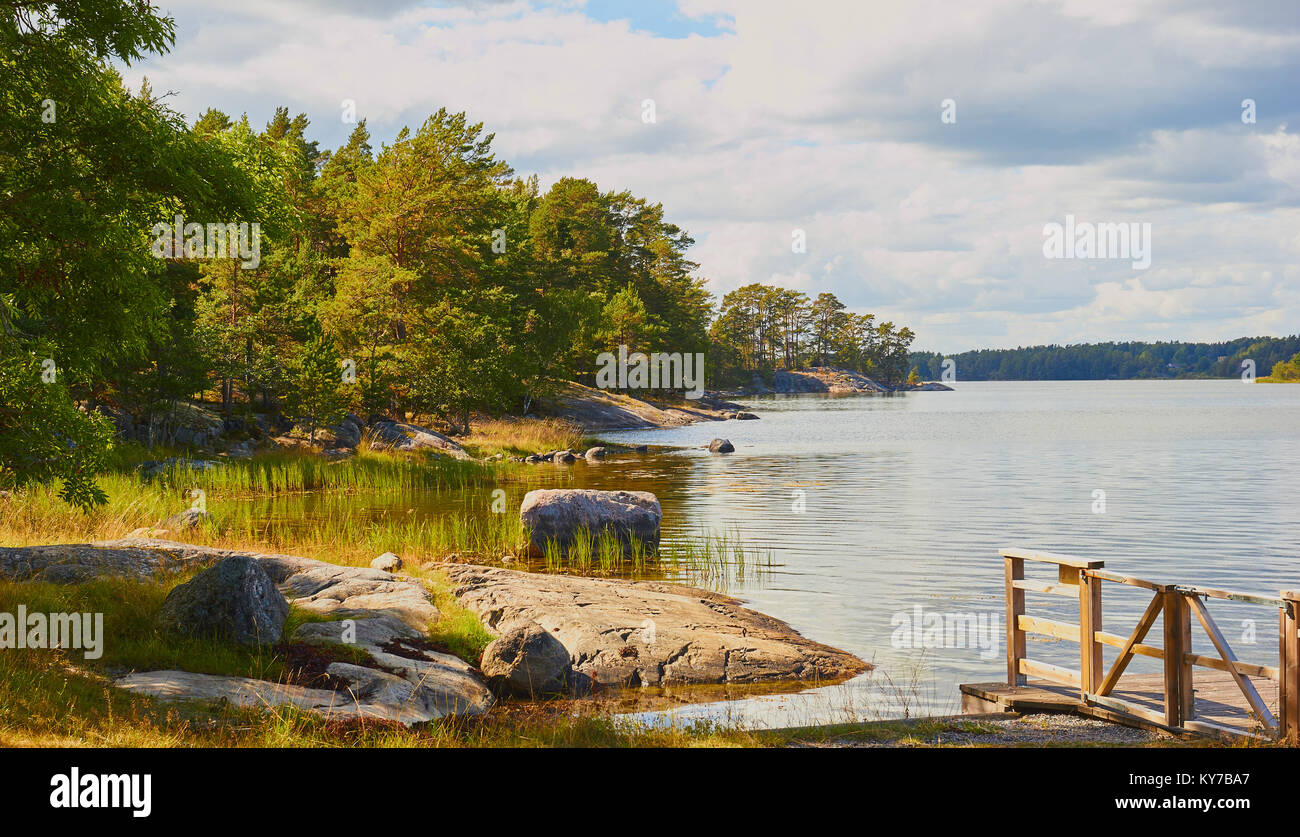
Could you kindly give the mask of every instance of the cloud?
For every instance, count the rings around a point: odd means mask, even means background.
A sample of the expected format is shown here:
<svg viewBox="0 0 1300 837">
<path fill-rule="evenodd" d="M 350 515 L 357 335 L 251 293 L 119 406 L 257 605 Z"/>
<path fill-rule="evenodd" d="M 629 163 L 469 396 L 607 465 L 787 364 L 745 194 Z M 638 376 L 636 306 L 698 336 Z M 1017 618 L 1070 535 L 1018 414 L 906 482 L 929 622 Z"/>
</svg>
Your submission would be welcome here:
<svg viewBox="0 0 1300 837">
<path fill-rule="evenodd" d="M 352 127 L 340 120 L 343 99 L 353 100 L 379 142 L 445 105 L 486 123 L 500 154 L 522 172 L 539 172 L 544 185 L 570 174 L 655 199 L 698 240 L 693 255 L 717 296 L 748 282 L 783 282 L 811 293 L 831 290 L 852 306 L 914 325 L 920 346 L 952 351 L 981 346 L 1152 337 L 1227 338 L 1253 330 L 1295 331 L 1300 197 L 1300 24 L 1289 1 L 1229 9 L 1214 2 L 1112 2 L 999 0 L 881 4 L 755 0 L 686 0 L 623 11 L 607 3 L 454 2 L 308 3 L 304 0 L 261 0 L 211 7 L 177 2 L 177 49 L 126 73 L 147 76 L 192 118 L 210 105 L 264 122 L 280 103 L 308 114 L 324 147 L 340 145 Z M 1128 261 L 1047 261 L 1042 254 L 1042 227 L 1067 215 L 1096 222 L 1140 221 L 1152 224 L 1152 269 L 1136 275 Z M 807 254 L 789 252 L 793 229 L 807 232 Z M 957 123 L 940 121 L 940 101 L 955 99 Z M 1242 100 L 1255 100 L 1257 122 L 1242 123 Z M 655 123 L 640 118 L 645 99 L 655 102 Z"/>
</svg>

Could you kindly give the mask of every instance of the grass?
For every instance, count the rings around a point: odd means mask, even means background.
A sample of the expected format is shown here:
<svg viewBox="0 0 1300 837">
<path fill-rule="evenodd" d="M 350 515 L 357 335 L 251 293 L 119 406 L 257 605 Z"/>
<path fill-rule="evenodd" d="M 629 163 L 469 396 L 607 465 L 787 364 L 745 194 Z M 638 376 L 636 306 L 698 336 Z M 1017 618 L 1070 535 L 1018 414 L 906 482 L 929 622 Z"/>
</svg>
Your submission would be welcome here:
<svg viewBox="0 0 1300 837">
<path fill-rule="evenodd" d="M 481 458 L 501 453 L 507 456 L 518 456 L 563 449 L 584 450 L 589 441 L 579 426 L 567 420 L 555 418 L 503 418 L 483 420 L 472 423 L 470 435 L 457 440 L 466 450 Z"/>
<path fill-rule="evenodd" d="M 293 682 L 296 674 L 283 646 L 258 649 L 210 640 L 161 635 L 152 620 L 170 589 L 190 575 L 145 581 L 105 579 L 77 585 L 0 582 L 0 612 L 15 612 L 20 603 L 31 612 L 104 613 L 107 641 L 101 659 L 84 660 L 80 651 L 32 650 L 0 652 L 0 746 L 293 746 L 298 747 L 379 746 L 781 746 L 895 734 L 891 726 L 868 728 L 847 717 L 795 731 L 751 732 L 737 726 L 702 723 L 647 727 L 585 703 L 507 704 L 482 717 L 439 720 L 413 728 L 377 721 L 330 722 L 290 707 L 243 709 L 226 705 L 166 702 L 113 689 L 110 678 L 125 672 L 177 668 L 197 672 Z M 459 605 L 444 574 L 420 567 L 421 560 L 446 558 L 450 553 L 487 557 L 523 549 L 524 533 L 517 513 L 490 515 L 491 486 L 526 481 L 514 467 L 366 451 L 351 460 L 331 464 L 298 452 L 266 455 L 206 472 L 173 470 L 154 482 L 144 482 L 134 470 L 144 452 L 119 450 L 116 471 L 103 477 L 111 502 L 88 515 L 59 502 L 55 487 L 31 488 L 0 502 L 0 544 L 57 543 L 115 538 L 152 525 L 189 505 L 181 490 L 195 486 L 205 489 L 215 522 L 182 535 L 183 540 L 225 548 L 292 553 L 346 565 L 365 565 L 379 552 L 395 551 L 406 559 L 406 573 L 424 581 L 442 615 L 428 637 L 436 645 L 476 665 L 492 637 L 474 614 Z M 550 570 L 628 575 L 682 572 L 715 587 L 735 586 L 772 569 L 771 555 L 746 548 L 738 538 L 702 533 L 698 538 L 663 545 L 656 560 L 634 546 L 628 554 L 612 536 L 585 537 L 565 556 L 553 547 L 542 560 Z M 355 494 L 384 496 L 399 504 L 415 493 L 445 493 L 456 498 L 460 509 L 430 517 L 402 513 L 375 520 L 355 512 Z M 881 687 L 905 705 L 919 688 L 914 679 Z M 299 624 L 318 617 L 292 608 L 286 636 Z M 310 501 L 324 507 L 305 517 L 296 504 Z M 279 503 L 277 514 L 253 507 L 258 502 Z"/>
</svg>

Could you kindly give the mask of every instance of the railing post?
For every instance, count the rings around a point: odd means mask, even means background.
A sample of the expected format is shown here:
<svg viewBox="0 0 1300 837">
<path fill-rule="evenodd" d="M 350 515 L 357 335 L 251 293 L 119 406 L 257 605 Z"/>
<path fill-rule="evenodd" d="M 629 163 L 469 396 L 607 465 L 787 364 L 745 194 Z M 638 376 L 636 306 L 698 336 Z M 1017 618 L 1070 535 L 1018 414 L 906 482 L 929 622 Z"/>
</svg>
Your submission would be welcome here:
<svg viewBox="0 0 1300 837">
<path fill-rule="evenodd" d="M 1099 691 L 1104 671 L 1101 644 L 1096 641 L 1095 633 L 1102 629 L 1102 596 L 1101 579 L 1091 576 L 1086 569 L 1079 575 L 1080 633 L 1080 652 L 1081 656 L 1080 673 L 1081 701 L 1086 702 L 1088 694 L 1095 694 Z"/>
<path fill-rule="evenodd" d="M 1285 605 L 1280 611 L 1279 664 L 1279 734 L 1293 744 L 1300 743 L 1300 632 L 1300 591 L 1282 591 L 1280 595 Z"/>
<path fill-rule="evenodd" d="M 1018 619 L 1025 611 L 1025 591 L 1014 587 L 1012 582 L 1024 579 L 1024 558 L 1005 557 L 1005 578 L 1007 653 L 1007 683 L 1011 686 L 1026 685 L 1027 679 L 1019 670 L 1020 660 L 1026 656 L 1026 641 L 1024 631 L 1020 629 Z"/>
<path fill-rule="evenodd" d="M 1164 600 L 1163 629 L 1164 635 L 1164 694 L 1166 726 L 1177 727 L 1194 717 L 1194 695 L 1192 666 L 1184 660 L 1191 649 L 1191 637 L 1190 610 L 1182 594 L 1171 588 L 1163 592 Z"/>
</svg>

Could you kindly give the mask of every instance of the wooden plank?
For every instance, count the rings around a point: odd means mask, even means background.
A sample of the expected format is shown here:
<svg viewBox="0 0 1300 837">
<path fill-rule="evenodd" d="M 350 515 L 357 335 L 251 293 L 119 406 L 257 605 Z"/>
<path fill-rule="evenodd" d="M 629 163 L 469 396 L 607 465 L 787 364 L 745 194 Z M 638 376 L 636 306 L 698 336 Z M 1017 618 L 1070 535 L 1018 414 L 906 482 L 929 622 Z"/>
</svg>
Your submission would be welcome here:
<svg viewBox="0 0 1300 837">
<path fill-rule="evenodd" d="M 1163 671 L 1163 689 L 1166 725 L 1173 727 L 1180 726 L 1187 716 L 1187 703 L 1183 690 L 1191 691 L 1191 684 L 1182 682 L 1183 667 L 1181 661 L 1187 649 L 1185 645 L 1185 634 L 1180 625 L 1186 619 L 1181 595 L 1171 590 L 1161 594 L 1164 613 L 1163 625 L 1165 657 Z"/>
<path fill-rule="evenodd" d="M 1193 648 L 1191 617 L 1186 597 L 1177 595 L 1179 612 L 1178 629 L 1181 635 L 1179 655 L 1175 659 L 1179 669 L 1180 697 L 1181 702 L 1180 717 L 1183 724 L 1197 717 L 1196 702 L 1196 685 L 1195 668 L 1187 659 Z"/>
<path fill-rule="evenodd" d="M 1233 678 L 1246 697 L 1255 715 L 1270 732 L 1276 730 L 1277 722 L 1254 686 L 1237 668 L 1235 655 L 1206 609 L 1204 604 L 1197 596 L 1191 596 L 1184 598 L 1195 614 L 1223 660 L 1228 666 L 1228 672 Z"/>
<path fill-rule="evenodd" d="M 1156 592 L 1164 592 L 1167 585 L 1156 583 L 1133 577 L 1098 569 L 1085 570 L 1085 575 L 1121 584 L 1143 588 Z"/>
<path fill-rule="evenodd" d="M 1103 696 L 1110 694 L 1127 667 L 1134 654 L 1134 649 L 1145 637 L 1164 607 L 1163 596 L 1157 592 L 1148 605 L 1133 632 L 1123 644 L 1120 653 L 1102 682 L 1093 692 Z"/>
<path fill-rule="evenodd" d="M 1103 567 L 1105 562 L 1101 560 L 1083 559 L 1077 557 L 1017 548 L 1004 548 L 999 550 L 999 555 L 1005 558 L 1012 558 L 1054 564 L 1081 569 L 1095 569 Z"/>
<path fill-rule="evenodd" d="M 1259 665 L 1240 661 L 1236 661 L 1234 665 L 1235 669 L 1242 674 L 1250 676 L 1261 677 L 1273 680 L 1279 680 L 1279 669 L 1275 667 Z M 1187 654 L 1184 658 L 1189 664 L 1231 673 L 1227 665 L 1218 658 L 1195 654 Z"/>
<path fill-rule="evenodd" d="M 1068 686 L 1079 687 L 1080 681 L 1078 672 L 1044 662 L 1036 661 L 1023 657 L 1020 661 L 1020 673 L 1025 675 L 1041 677 L 1048 680 Z"/>
<path fill-rule="evenodd" d="M 1300 594 L 1293 591 L 1284 591 L 1280 594 L 1287 604 L 1280 610 L 1279 663 L 1279 712 L 1282 717 L 1280 733 L 1294 744 L 1300 742 L 1300 629 Z"/>
<path fill-rule="evenodd" d="M 1184 728 L 1198 733 L 1235 738 L 1244 738 L 1258 740 L 1270 740 L 1270 736 L 1261 735 L 1246 729 L 1204 720 L 1191 720 L 1184 723 Z"/>
<path fill-rule="evenodd" d="M 1177 589 L 1186 596 L 1204 596 L 1215 599 L 1236 601 L 1278 607 L 1284 606 L 1284 601 L 1280 598 L 1255 594 L 1184 585 L 1176 585 Z"/>
<path fill-rule="evenodd" d="M 1006 622 L 1007 640 L 1007 662 L 1008 672 L 1007 681 L 1009 685 L 1024 685 L 1026 681 L 1020 672 L 1019 663 L 1026 655 L 1026 641 L 1024 632 L 1019 629 L 1019 617 L 1025 613 L 1025 591 L 1016 588 L 1014 582 L 1024 579 L 1024 560 L 1011 556 L 1005 556 Z"/>
<path fill-rule="evenodd" d="M 1057 638 L 1062 640 L 1079 642 L 1081 634 L 1080 626 L 1075 624 L 1059 622 L 1043 618 L 1021 615 L 1018 619 L 1018 627 L 1023 631 Z"/>
<path fill-rule="evenodd" d="M 1165 721 L 1163 713 L 1143 707 L 1135 703 L 1097 694 L 1088 694 L 1087 700 L 1113 710 L 1130 714 L 1147 721 L 1163 726 Z"/>
<path fill-rule="evenodd" d="M 1030 592 L 1068 597 L 1072 599 L 1076 599 L 1078 594 L 1076 585 L 1051 584 L 1032 580 L 1018 580 L 1013 583 L 1013 588 Z"/>
<path fill-rule="evenodd" d="M 1136 655 L 1163 660 L 1165 655 L 1162 648 L 1141 643 L 1135 643 L 1131 650 Z M 1098 642 L 1120 649 L 1124 648 L 1128 638 L 1102 631 L 1097 633 Z"/>
<path fill-rule="evenodd" d="M 1082 692 L 1097 692 L 1103 676 L 1103 665 L 1102 646 L 1096 640 L 1096 631 L 1102 629 L 1102 603 L 1101 580 L 1094 578 L 1080 578 L 1079 592 L 1080 622 L 1080 679 Z"/>
</svg>

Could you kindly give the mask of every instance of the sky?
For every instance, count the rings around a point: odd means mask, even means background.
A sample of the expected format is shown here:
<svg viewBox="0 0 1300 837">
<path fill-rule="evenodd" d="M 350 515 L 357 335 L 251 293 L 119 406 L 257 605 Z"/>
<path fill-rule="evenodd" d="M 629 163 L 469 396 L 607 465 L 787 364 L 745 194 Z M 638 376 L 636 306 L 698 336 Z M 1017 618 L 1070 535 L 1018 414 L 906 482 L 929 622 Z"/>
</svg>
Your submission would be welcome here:
<svg viewBox="0 0 1300 837">
<path fill-rule="evenodd" d="M 942 351 L 1115 340 L 1211 340 L 1300 333 L 1300 7 L 1294 0 L 1224 3 L 1219 0 L 969 0 L 890 2 L 739 0 L 459 0 L 225 0 L 161 0 L 158 7 L 177 21 L 173 50 L 123 71 L 133 88 L 144 75 L 169 105 L 192 120 L 210 106 L 264 125 L 279 104 L 310 117 L 309 137 L 332 149 L 350 134 L 347 101 L 367 123 L 375 147 L 444 106 L 484 123 L 498 154 L 521 175 L 539 174 L 543 189 L 566 175 L 663 203 L 668 218 L 695 237 L 691 256 L 715 297 L 755 281 L 838 296 L 849 308 L 908 325 L 918 334 L 913 348 Z M 1149 266 L 1136 267 L 1134 258 L 1049 258 L 1047 225 L 1068 223 L 1077 236 L 1096 225 L 1126 224 L 1149 246 Z"/>
</svg>

